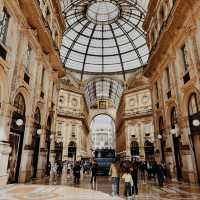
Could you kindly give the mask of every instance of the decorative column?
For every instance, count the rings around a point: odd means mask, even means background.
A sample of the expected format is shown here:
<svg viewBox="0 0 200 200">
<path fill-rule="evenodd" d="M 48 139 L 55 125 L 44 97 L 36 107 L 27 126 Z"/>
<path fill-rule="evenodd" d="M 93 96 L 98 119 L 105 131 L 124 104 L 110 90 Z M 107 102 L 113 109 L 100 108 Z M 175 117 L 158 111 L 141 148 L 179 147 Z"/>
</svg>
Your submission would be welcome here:
<svg viewBox="0 0 200 200">
<path fill-rule="evenodd" d="M 62 160 L 68 160 L 68 146 L 69 142 L 68 135 L 69 131 L 68 130 L 68 124 L 64 124 L 65 126 L 63 127 L 66 127 L 62 130 L 60 131 L 62 131 L 63 141 L 63 155 Z"/>
<path fill-rule="evenodd" d="M 22 183 L 29 181 L 31 177 L 32 169 L 32 160 L 33 150 L 31 144 L 32 146 L 32 135 L 34 130 L 33 129 L 33 120 L 31 116 L 26 116 L 25 128 L 24 133 L 23 146 L 22 153 L 22 157 L 20 167 L 20 171 L 19 182 Z"/>
<path fill-rule="evenodd" d="M 44 176 L 47 162 L 46 164 L 46 161 L 47 152 L 46 145 L 46 130 L 44 125 L 43 124 L 39 130 L 38 130 L 37 134 L 41 135 L 40 136 L 40 142 L 39 153 L 38 157 L 37 172 L 37 177 L 42 178 L 40 177 Z"/>
<path fill-rule="evenodd" d="M 55 132 L 51 132 L 51 136 L 50 137 L 51 141 L 50 150 L 50 161 L 52 165 L 55 161 Z"/>
<path fill-rule="evenodd" d="M 144 137 L 142 126 L 142 124 L 138 124 L 139 139 L 140 154 L 140 158 L 141 157 L 145 159 L 144 143 L 143 137 Z"/>
<path fill-rule="evenodd" d="M 129 128 L 129 124 L 128 123 L 125 127 L 126 139 L 127 143 L 126 141 L 126 157 L 127 155 L 130 159 L 131 157 L 130 144 L 130 132 L 128 126 Z"/>
</svg>

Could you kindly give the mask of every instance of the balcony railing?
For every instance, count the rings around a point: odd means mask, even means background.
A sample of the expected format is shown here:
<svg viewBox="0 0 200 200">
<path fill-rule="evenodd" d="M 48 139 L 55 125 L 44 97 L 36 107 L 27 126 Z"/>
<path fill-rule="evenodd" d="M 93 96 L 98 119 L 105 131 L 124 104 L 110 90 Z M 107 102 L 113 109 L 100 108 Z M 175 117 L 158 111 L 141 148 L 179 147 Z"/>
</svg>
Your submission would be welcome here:
<svg viewBox="0 0 200 200">
<path fill-rule="evenodd" d="M 87 118 L 85 114 L 80 112 L 81 111 L 76 111 L 64 109 L 63 110 L 60 106 L 58 110 L 58 115 L 69 117 L 73 117 L 77 118 L 86 119 Z"/>
</svg>

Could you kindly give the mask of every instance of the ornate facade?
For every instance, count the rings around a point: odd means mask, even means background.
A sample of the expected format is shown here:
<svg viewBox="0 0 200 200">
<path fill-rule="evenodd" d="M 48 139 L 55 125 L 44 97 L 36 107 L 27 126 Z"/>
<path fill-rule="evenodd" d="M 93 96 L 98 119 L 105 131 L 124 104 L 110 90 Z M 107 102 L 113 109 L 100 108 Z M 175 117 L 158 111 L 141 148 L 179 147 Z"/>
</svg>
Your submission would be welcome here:
<svg viewBox="0 0 200 200">
<path fill-rule="evenodd" d="M 0 172 L 0 184 L 19 182 L 23 182 L 28 181 L 32 178 L 39 177 L 44 174 L 47 162 L 53 159 L 55 153 L 50 154 L 50 140 L 54 139 L 58 91 L 59 77 L 64 76 L 64 70 L 57 49 L 60 48 L 62 36 L 65 26 L 59 5 L 59 1 L 55 0 L 43 1 L 28 0 L 30 1 L 18 0 L 12 1 L 0 0 L 0 95 L 0 156 L 1 161 Z"/>
<path fill-rule="evenodd" d="M 57 153 L 56 160 L 69 160 L 73 161 L 76 159 L 80 159 L 85 157 L 89 157 L 90 149 L 89 142 L 88 144 L 89 138 L 88 118 L 88 114 L 87 103 L 86 105 L 84 94 L 77 84 L 72 80 L 74 79 L 65 77 L 65 78 L 61 80 L 61 85 L 59 93 L 58 112 L 56 134 L 56 143 Z"/>
<path fill-rule="evenodd" d="M 121 99 L 119 107 L 117 112 L 116 123 L 116 141 L 117 145 L 116 149 L 119 157 L 124 158 L 140 157 L 142 159 L 152 159 L 154 155 L 153 143 L 154 141 L 154 133 L 152 113 L 151 95 L 148 81 L 144 77 L 140 76 L 134 82 L 130 84 L 129 88 L 125 90 Z"/>
<path fill-rule="evenodd" d="M 148 12 L 143 27 L 147 32 L 148 44 L 151 53 L 145 75 L 150 78 L 152 88 L 153 114 L 156 133 L 156 156 L 158 160 L 164 160 L 170 166 L 171 172 L 176 179 L 192 182 L 198 182 L 200 171 L 200 151 L 199 147 L 200 143 L 199 131 L 200 133 L 199 122 L 199 93 L 200 89 L 199 78 L 199 71 L 200 41 L 199 16 L 200 2 L 196 0 L 192 0 L 184 1 L 185 0 L 175 1 L 154 0 L 149 2 Z"/>
</svg>

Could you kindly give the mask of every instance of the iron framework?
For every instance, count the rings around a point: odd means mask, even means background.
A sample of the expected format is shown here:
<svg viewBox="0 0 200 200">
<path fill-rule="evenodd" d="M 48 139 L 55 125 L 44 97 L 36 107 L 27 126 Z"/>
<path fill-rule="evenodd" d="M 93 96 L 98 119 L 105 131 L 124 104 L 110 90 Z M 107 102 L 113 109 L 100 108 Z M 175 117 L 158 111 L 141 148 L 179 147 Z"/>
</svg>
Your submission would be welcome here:
<svg viewBox="0 0 200 200">
<path fill-rule="evenodd" d="M 65 67 L 69 69 L 81 72 L 81 80 L 85 73 L 102 74 L 109 73 L 122 73 L 124 78 L 126 73 L 131 70 L 145 65 L 148 59 L 149 51 L 146 42 L 146 35 L 142 28 L 143 23 L 146 11 L 145 3 L 140 3 L 148 0 L 88 0 L 62 0 L 62 7 L 66 25 L 61 50 L 60 49 L 61 58 Z"/>
</svg>

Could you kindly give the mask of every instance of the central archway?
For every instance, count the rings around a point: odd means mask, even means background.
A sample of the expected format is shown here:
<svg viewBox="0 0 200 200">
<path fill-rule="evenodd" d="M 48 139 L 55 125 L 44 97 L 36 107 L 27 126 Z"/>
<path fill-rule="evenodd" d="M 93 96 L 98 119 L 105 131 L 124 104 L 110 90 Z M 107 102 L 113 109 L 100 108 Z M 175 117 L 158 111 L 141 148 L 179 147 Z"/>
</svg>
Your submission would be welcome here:
<svg viewBox="0 0 200 200">
<path fill-rule="evenodd" d="M 114 149 L 116 148 L 115 133 L 115 123 L 113 119 L 110 115 L 104 114 L 95 115 L 90 124 L 90 128 L 91 138 L 92 144 L 91 145 L 93 150 L 100 149 Z"/>
</svg>

